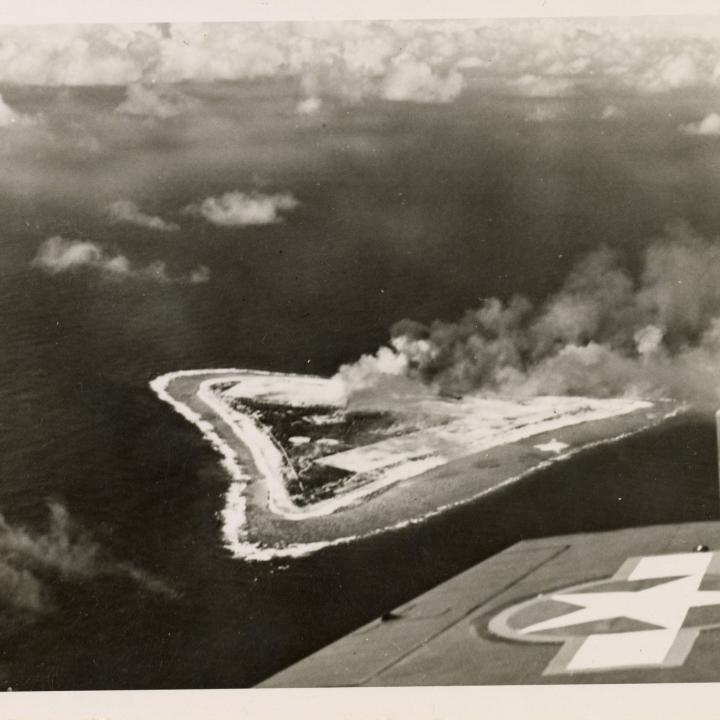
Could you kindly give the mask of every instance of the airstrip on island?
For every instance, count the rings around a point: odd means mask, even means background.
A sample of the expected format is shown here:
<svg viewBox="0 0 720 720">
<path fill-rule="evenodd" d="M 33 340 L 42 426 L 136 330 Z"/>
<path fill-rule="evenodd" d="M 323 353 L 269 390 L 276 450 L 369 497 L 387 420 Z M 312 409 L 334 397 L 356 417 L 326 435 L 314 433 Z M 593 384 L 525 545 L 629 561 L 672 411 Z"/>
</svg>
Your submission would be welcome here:
<svg viewBox="0 0 720 720">
<path fill-rule="evenodd" d="M 624 398 L 605 399 L 565 396 L 541 396 L 520 401 L 482 397 L 444 398 L 427 395 L 413 399 L 386 397 L 381 406 L 363 407 L 349 402 L 339 379 L 235 369 L 181 371 L 159 376 L 150 384 L 154 391 L 200 430 L 222 456 L 230 481 L 221 518 L 224 542 L 235 556 L 258 560 L 307 554 L 320 548 L 419 522 L 451 507 L 473 500 L 593 445 L 613 441 L 656 425 L 683 409 L 678 403 Z"/>
</svg>

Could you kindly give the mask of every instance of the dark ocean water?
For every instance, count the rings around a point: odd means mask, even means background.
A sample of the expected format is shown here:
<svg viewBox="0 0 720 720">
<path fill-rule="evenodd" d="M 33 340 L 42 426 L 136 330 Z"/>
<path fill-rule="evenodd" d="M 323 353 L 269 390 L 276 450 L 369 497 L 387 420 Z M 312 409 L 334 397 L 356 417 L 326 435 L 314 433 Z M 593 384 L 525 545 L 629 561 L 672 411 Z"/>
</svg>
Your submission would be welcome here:
<svg viewBox="0 0 720 720">
<path fill-rule="evenodd" d="M 193 428 L 150 393 L 148 383 L 155 375 L 177 369 L 234 366 L 324 374 L 384 341 L 390 324 L 404 317 L 450 319 L 491 294 L 506 297 L 519 290 L 536 299 L 555 289 L 577 256 L 606 241 L 629 255 L 669 220 L 681 216 L 707 231 L 718 219 L 717 182 L 689 172 L 701 150 L 668 138 L 676 125 L 654 114 L 631 116 L 623 134 L 590 120 L 554 129 L 523 124 L 512 99 L 452 111 L 446 108 L 366 109 L 349 118 L 343 109 L 313 126 L 300 125 L 275 96 L 245 88 L 270 123 L 260 141 L 243 135 L 225 163 L 218 148 L 204 164 L 169 135 L 131 150 L 151 167 L 133 196 L 166 216 L 193 199 L 250 184 L 259 173 L 271 189 L 292 191 L 303 203 L 290 221 L 269 227 L 228 231 L 185 220 L 181 232 L 165 238 L 108 223 L 98 208 L 118 194 L 54 155 L 35 157 L 39 173 L 70 173 L 72 192 L 59 179 L 56 194 L 38 179 L 34 192 L 7 190 L 0 200 L 0 510 L 14 533 L 25 527 L 33 537 L 47 532 L 49 501 L 65 506 L 75 527 L 99 547 L 82 572 L 68 572 L 62 558 L 72 553 L 61 537 L 48 540 L 58 559 L 51 567 L 39 567 L 17 547 L 6 552 L 41 584 L 42 610 L 19 607 L 12 578 L 0 573 L 0 612 L 0 683 L 18 689 L 210 688 L 248 686 L 396 605 L 521 538 L 649 523 L 705 519 L 718 515 L 715 431 L 710 419 L 692 416 L 616 444 L 595 449 L 484 499 L 413 527 L 299 559 L 257 564 L 233 560 L 221 546 L 218 516 L 227 482 L 216 457 Z M 177 273 L 202 262 L 213 272 L 210 283 L 194 286 L 112 281 L 89 272 L 47 277 L 28 265 L 41 241 L 56 233 L 113 244 L 139 264 L 161 258 Z M 82 194 L 83 182 L 98 184 L 96 196 Z M 7 96 L 21 107 L 23 96 Z"/>
</svg>

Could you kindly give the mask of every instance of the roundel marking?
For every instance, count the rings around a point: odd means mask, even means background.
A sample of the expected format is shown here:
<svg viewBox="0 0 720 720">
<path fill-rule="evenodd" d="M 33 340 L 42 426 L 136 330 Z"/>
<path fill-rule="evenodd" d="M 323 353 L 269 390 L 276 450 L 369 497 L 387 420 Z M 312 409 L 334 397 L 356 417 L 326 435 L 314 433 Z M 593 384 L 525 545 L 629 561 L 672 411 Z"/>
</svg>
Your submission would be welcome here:
<svg viewBox="0 0 720 720">
<path fill-rule="evenodd" d="M 677 667 L 684 663 L 701 631 L 720 627 L 720 553 L 697 552 L 629 558 L 612 577 L 576 585 L 540 595 L 505 609 L 490 620 L 488 630 L 496 636 L 509 640 L 530 643 L 561 643 L 562 647 L 544 671 L 545 675 L 580 672 L 598 672 L 622 669 Z"/>
</svg>

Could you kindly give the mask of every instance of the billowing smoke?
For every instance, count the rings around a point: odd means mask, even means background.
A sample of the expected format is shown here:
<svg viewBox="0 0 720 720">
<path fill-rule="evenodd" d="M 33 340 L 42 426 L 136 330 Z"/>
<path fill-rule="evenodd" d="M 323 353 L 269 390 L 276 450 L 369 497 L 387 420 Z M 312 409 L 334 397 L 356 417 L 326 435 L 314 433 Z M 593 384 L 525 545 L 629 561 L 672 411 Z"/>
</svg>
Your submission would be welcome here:
<svg viewBox="0 0 720 720">
<path fill-rule="evenodd" d="M 100 576 L 124 577 L 135 583 L 148 592 L 160 594 L 169 598 L 175 597 L 175 592 L 164 583 L 131 564 L 116 561 L 95 541 L 72 521 L 65 507 L 57 503 L 49 503 L 50 518 L 48 532 L 36 534 L 24 528 L 9 524 L 4 516 L 0 513 L 0 611 L 5 612 L 21 612 L 30 616 L 51 611 L 53 607 L 51 587 L 52 581 L 79 581 Z"/>
<path fill-rule="evenodd" d="M 379 387 L 386 396 L 396 382 L 401 382 L 403 395 L 408 392 L 408 383 L 443 394 L 477 393 L 513 397 L 556 395 L 671 397 L 690 401 L 699 406 L 715 406 L 720 392 L 720 240 L 706 240 L 685 223 L 676 221 L 645 249 L 639 271 L 632 273 L 626 266 L 618 252 L 602 247 L 578 263 L 557 292 L 536 305 L 518 294 L 506 302 L 494 298 L 465 313 L 457 322 L 437 321 L 427 324 L 404 319 L 392 328 L 390 345 L 340 368 L 338 375 L 346 384 L 350 396 L 372 393 Z"/>
</svg>

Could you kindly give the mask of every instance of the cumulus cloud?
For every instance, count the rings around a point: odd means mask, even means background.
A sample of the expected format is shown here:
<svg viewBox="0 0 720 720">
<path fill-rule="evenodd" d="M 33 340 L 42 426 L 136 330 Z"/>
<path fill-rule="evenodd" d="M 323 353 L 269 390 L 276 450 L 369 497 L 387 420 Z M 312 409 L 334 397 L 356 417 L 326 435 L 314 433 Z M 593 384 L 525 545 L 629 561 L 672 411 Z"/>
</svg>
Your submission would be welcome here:
<svg viewBox="0 0 720 720">
<path fill-rule="evenodd" d="M 530 74 L 526 74 L 517 79 L 514 84 L 516 91 L 525 96 L 530 97 L 561 97 L 572 93 L 575 87 L 575 83 L 571 80 L 563 78 L 545 77 Z"/>
<path fill-rule="evenodd" d="M 210 270 L 204 266 L 198 266 L 189 275 L 171 276 L 168 272 L 166 263 L 159 260 L 142 267 L 135 267 L 126 256 L 118 253 L 110 253 L 98 244 L 89 241 L 69 240 L 55 235 L 42 243 L 30 265 L 52 275 L 88 269 L 98 272 L 109 279 L 124 280 L 145 280 L 163 283 L 196 284 L 207 282 L 210 277 Z"/>
<path fill-rule="evenodd" d="M 679 130 L 684 134 L 690 135 L 711 136 L 715 136 L 720 135 L 720 115 L 716 113 L 710 113 L 699 121 L 680 125 Z"/>
<path fill-rule="evenodd" d="M 297 106 L 298 114 L 316 113 L 319 99 L 355 103 L 380 98 L 407 102 L 446 103 L 454 101 L 476 78 L 485 78 L 497 86 L 532 97 L 568 95 L 589 85 L 656 93 L 691 87 L 717 87 L 720 77 L 717 48 L 720 37 L 720 19 L 667 18 L 634 18 L 632 23 L 612 18 L 552 18 L 525 20 L 403 21 L 320 23 L 224 23 L 110 26 L 0 27 L 0 84 L 75 86 L 111 85 L 128 87 L 126 99 L 117 110 L 144 118 L 170 118 L 190 110 L 196 102 L 172 88 L 179 83 L 272 79 L 291 80 L 302 86 L 310 78 L 311 88 L 302 87 L 303 98 Z"/>
<path fill-rule="evenodd" d="M 306 98 L 333 97 L 355 102 L 377 97 L 417 102 L 449 102 L 458 97 L 465 83 L 463 72 L 488 77 L 533 97 L 567 93 L 587 82 L 602 82 L 656 93 L 691 86 L 716 86 L 720 74 L 717 53 L 720 22 L 713 18 L 691 19 L 636 18 L 631 24 L 614 19 L 545 19 L 524 20 L 410 21 L 319 23 L 228 23 L 106 26 L 0 27 L 0 83 L 50 85 L 128 85 L 128 96 L 121 111 L 151 117 L 170 117 L 188 109 L 187 98 L 171 94 L 168 85 L 186 81 L 232 81 L 263 78 L 314 78 L 315 87 Z"/>
<path fill-rule="evenodd" d="M 393 64 L 386 76 L 382 88 L 381 95 L 384 99 L 394 101 L 408 101 L 424 103 L 448 103 L 458 97 L 462 91 L 465 84 L 464 76 L 455 69 L 444 75 L 436 73 L 429 64 L 415 60 L 404 60 Z"/>
<path fill-rule="evenodd" d="M 467 56 L 460 59 L 455 63 L 455 67 L 459 69 L 470 69 L 485 68 L 492 65 L 492 61 L 476 56 Z"/>
<path fill-rule="evenodd" d="M 283 217 L 282 213 L 290 212 L 300 205 L 299 201 L 290 193 L 265 194 L 258 192 L 247 193 L 233 190 L 218 197 L 208 197 L 200 203 L 187 206 L 184 212 L 202 216 L 212 224 L 225 227 L 238 226 L 266 225 L 282 221 Z"/>
<path fill-rule="evenodd" d="M 663 58 L 640 78 L 638 85 L 641 89 L 652 91 L 665 91 L 697 85 L 700 79 L 700 72 L 695 58 L 687 52 L 675 55 L 670 55 Z"/>
<path fill-rule="evenodd" d="M 40 247 L 38 253 L 32 262 L 33 266 L 38 267 L 52 274 L 62 273 L 77 267 L 93 265 L 94 266 L 106 261 L 103 252 L 98 245 L 88 241 L 76 241 L 66 240 L 59 236 L 54 236 L 45 241 Z"/>
<path fill-rule="evenodd" d="M 81 581 L 96 577 L 105 576 L 123 577 L 137 584 L 145 591 L 171 598 L 176 597 L 176 593 L 166 584 L 130 563 L 117 561 L 72 520 L 66 508 L 58 503 L 49 503 L 50 515 L 49 526 L 46 532 L 34 533 L 22 527 L 10 524 L 0 512 L 0 607 L 7 611 L 32 615 L 53 611 L 54 607 L 50 583 L 46 582 L 51 576 L 54 581 L 58 577 L 66 582 Z"/>
<path fill-rule="evenodd" d="M 183 114 L 198 106 L 197 101 L 171 87 L 159 88 L 137 83 L 127 86 L 126 99 L 116 109 L 117 113 L 153 118 L 165 119 Z"/>
<path fill-rule="evenodd" d="M 577 57 L 570 60 L 557 60 L 544 70 L 546 75 L 579 75 L 586 71 L 592 63 L 590 57 Z"/>
<path fill-rule="evenodd" d="M 339 376 L 353 394 L 379 385 L 386 394 L 396 378 L 444 393 L 476 392 L 520 397 L 543 394 L 567 394 L 601 396 L 672 396 L 714 409 L 720 394 L 720 243 L 702 237 L 685 223 L 675 223 L 659 238 L 647 245 L 639 275 L 626 270 L 617 253 L 605 248 L 590 254 L 575 267 L 558 291 L 537 305 L 518 295 L 507 302 L 492 298 L 454 322 L 419 323 L 405 319 L 393 327 L 391 344 L 340 369 Z"/>
<path fill-rule="evenodd" d="M 0 78 L 2 82 L 23 85 L 80 86 L 103 85 L 123 85 L 139 81 L 152 72 L 158 61 L 162 36 L 157 26 L 147 25 L 68 25 L 64 26 L 6 26 L 0 29 Z"/>
<path fill-rule="evenodd" d="M 119 200 L 110 204 L 108 211 L 110 217 L 113 222 L 123 222 L 163 232 L 168 232 L 177 231 L 180 227 L 175 223 L 169 222 L 158 216 L 153 216 L 145 213 L 140 210 L 135 202 L 127 200 Z"/>
</svg>

